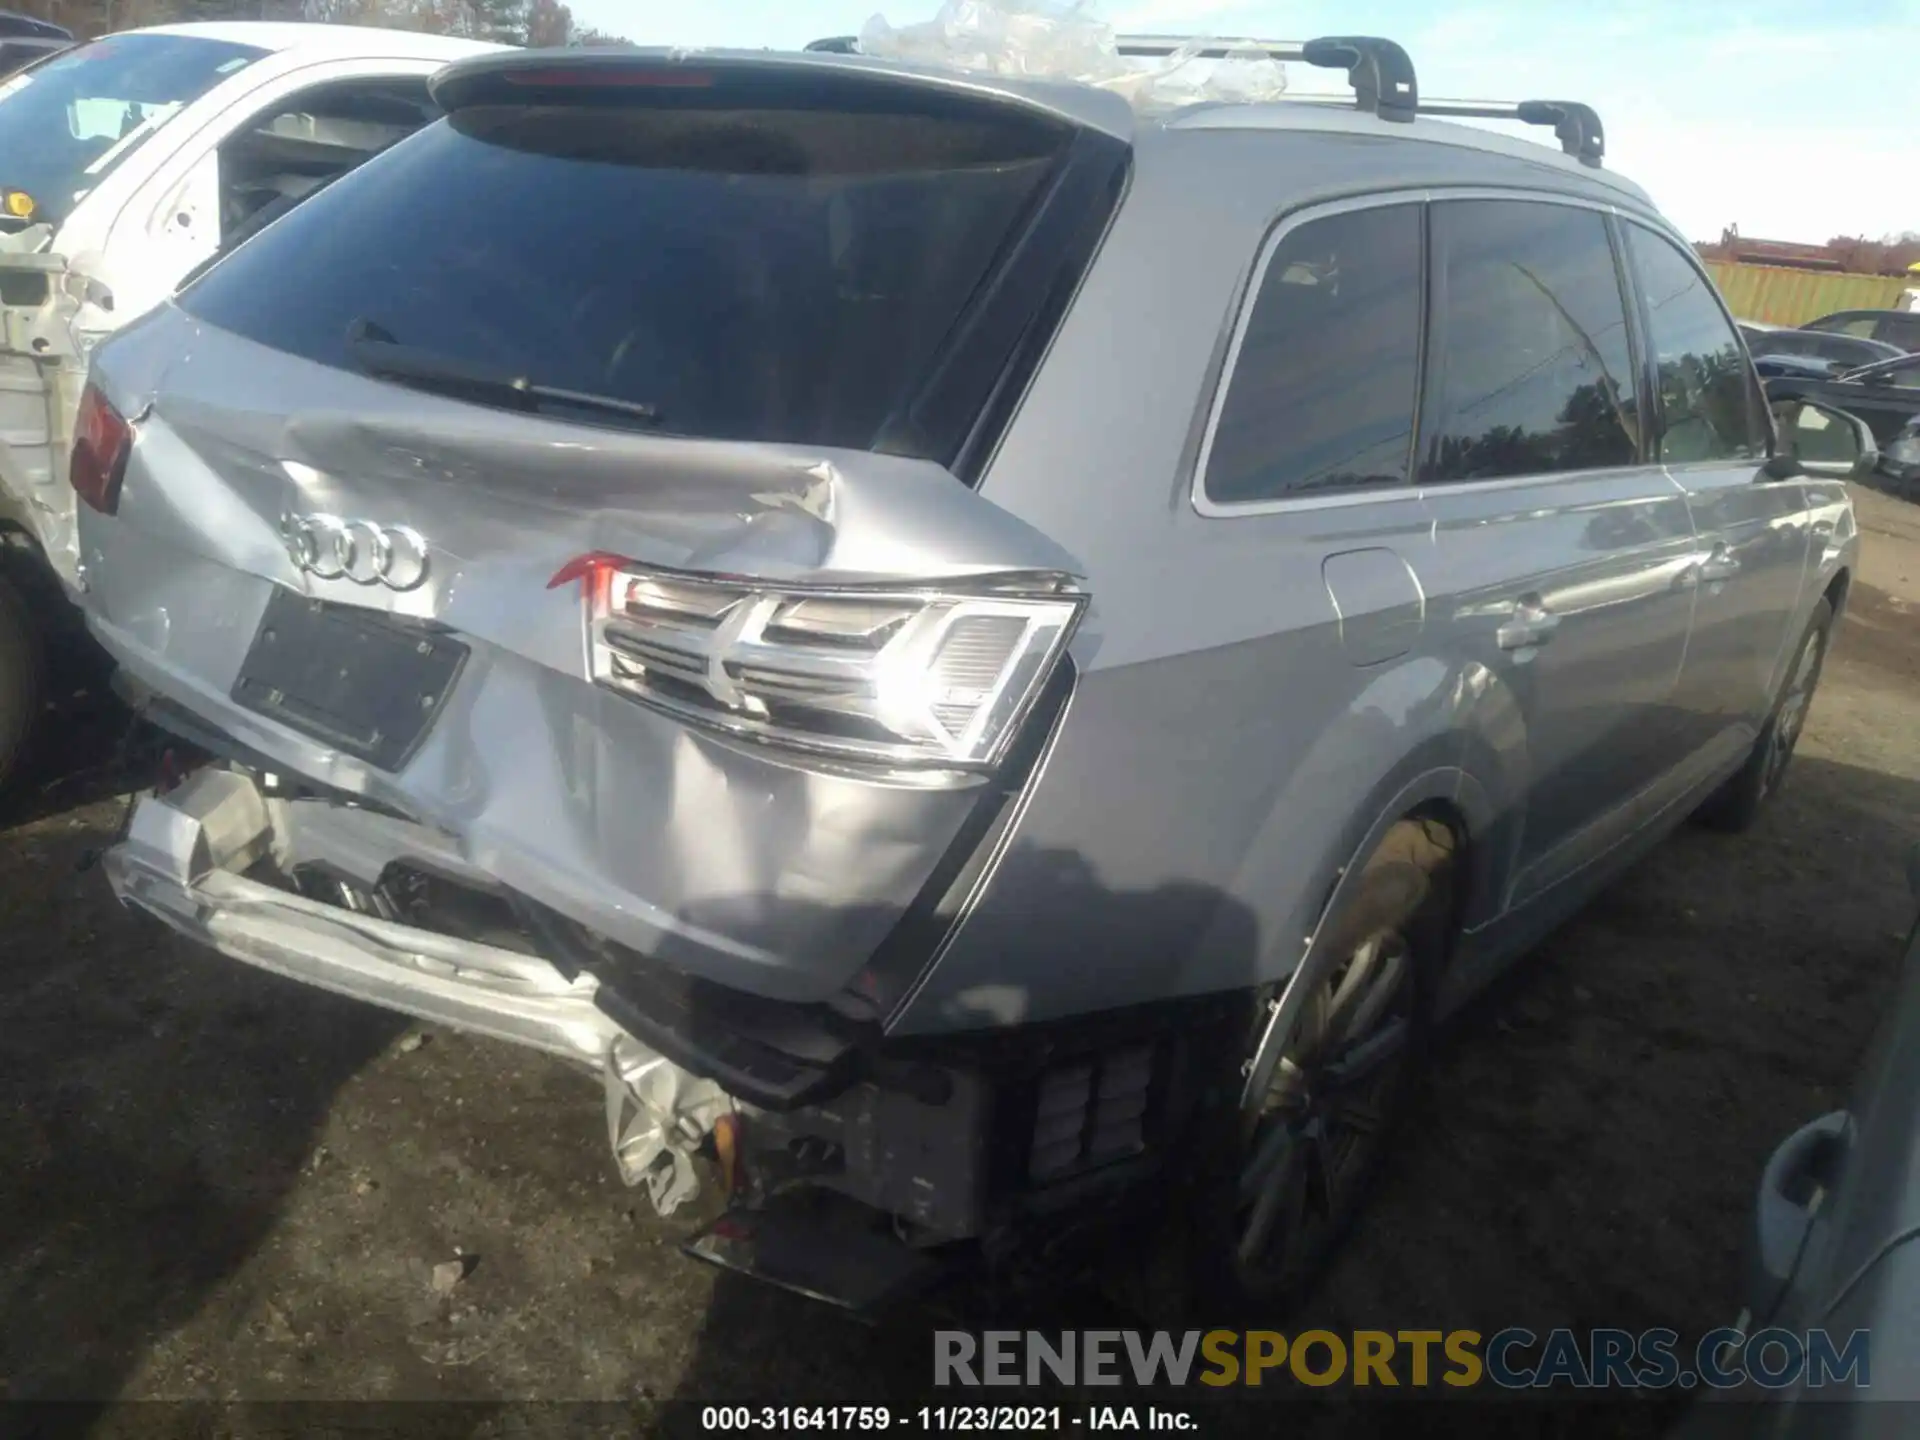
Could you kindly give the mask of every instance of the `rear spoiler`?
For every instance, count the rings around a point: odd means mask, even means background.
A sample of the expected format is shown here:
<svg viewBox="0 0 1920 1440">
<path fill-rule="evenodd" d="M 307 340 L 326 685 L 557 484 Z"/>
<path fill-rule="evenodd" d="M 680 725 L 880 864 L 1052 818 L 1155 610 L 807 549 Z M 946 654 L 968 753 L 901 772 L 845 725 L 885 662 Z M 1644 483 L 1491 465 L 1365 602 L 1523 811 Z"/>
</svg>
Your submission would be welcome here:
<svg viewBox="0 0 1920 1440">
<path fill-rule="evenodd" d="M 1006 77 L 933 66 L 921 67 L 838 53 L 638 48 L 507 51 L 456 61 L 430 81 L 433 100 L 448 114 L 476 105 L 575 105 L 586 107 L 642 103 L 663 108 L 727 108 L 748 103 L 776 108 L 833 105 L 838 108 L 867 106 L 884 115 L 909 97 L 915 109 L 949 104 L 958 112 L 984 103 L 1015 107 L 1131 144 L 1136 129 L 1133 109 L 1120 95 L 1068 81 Z M 822 92 L 827 85 L 835 87 L 830 102 Z"/>
</svg>

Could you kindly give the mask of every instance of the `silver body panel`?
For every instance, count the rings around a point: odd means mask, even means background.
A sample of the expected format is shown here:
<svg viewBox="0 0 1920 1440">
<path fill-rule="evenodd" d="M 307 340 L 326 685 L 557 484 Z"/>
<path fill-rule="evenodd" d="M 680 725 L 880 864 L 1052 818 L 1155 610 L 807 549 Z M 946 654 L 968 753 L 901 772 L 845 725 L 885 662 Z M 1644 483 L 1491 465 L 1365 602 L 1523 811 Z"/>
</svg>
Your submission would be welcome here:
<svg viewBox="0 0 1920 1440">
<path fill-rule="evenodd" d="M 824 1001 L 851 981 L 933 876 L 980 797 L 977 783 L 852 774 L 692 730 L 587 681 L 577 598 L 545 584 L 573 556 L 600 549 L 680 568 L 810 581 L 931 580 L 1031 568 L 1075 575 L 1093 599 L 1071 649 L 1076 688 L 995 852 L 887 1024 L 900 1035 L 1015 1024 L 1281 981 L 1296 970 L 1345 868 L 1400 814 L 1443 804 L 1470 836 L 1471 874 L 1451 995 L 1457 998 L 1576 906 L 1740 764 L 1766 712 L 1781 657 L 1858 545 L 1842 485 L 1759 482 L 1757 464 L 1672 474 L 1661 466 L 1315 498 L 1215 513 L 1196 501 L 1196 468 L 1251 278 L 1274 225 L 1308 207 L 1484 192 L 1584 205 L 1668 230 L 1630 185 L 1448 126 L 1389 127 L 1312 106 L 1266 123 L 1210 109 L 1135 129 L 1133 175 L 1110 232 L 976 492 L 931 464 L 859 453 L 641 437 L 534 421 L 423 395 L 270 352 L 164 307 L 102 349 L 94 376 L 138 430 L 118 516 L 80 516 L 92 629 L 134 677 L 288 771 L 402 811 L 473 869 L 674 967 L 781 1000 Z M 397 773 L 380 772 L 235 705 L 228 692 L 274 586 L 442 621 L 476 651 L 420 751 Z M 430 579 L 405 593 L 318 579 L 293 567 L 279 536 L 280 516 L 312 511 L 414 528 L 431 546 Z M 1563 617 L 1551 645 L 1511 647 L 1500 635 L 1537 600 Z M 1702 580 L 1717 542 L 1737 553 L 1739 574 Z"/>
</svg>

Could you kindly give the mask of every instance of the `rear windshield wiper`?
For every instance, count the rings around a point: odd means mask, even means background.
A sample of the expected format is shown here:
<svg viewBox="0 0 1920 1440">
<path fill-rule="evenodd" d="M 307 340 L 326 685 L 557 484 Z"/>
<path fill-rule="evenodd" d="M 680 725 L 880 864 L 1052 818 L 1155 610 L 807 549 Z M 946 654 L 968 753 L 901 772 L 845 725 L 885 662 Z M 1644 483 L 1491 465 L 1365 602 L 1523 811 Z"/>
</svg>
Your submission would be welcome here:
<svg viewBox="0 0 1920 1440">
<path fill-rule="evenodd" d="M 506 369 L 404 345 L 374 321 L 356 318 L 348 327 L 347 349 L 355 364 L 368 374 L 533 412 L 554 408 L 567 408 L 614 416 L 656 427 L 664 419 L 655 405 L 541 384 Z"/>
</svg>

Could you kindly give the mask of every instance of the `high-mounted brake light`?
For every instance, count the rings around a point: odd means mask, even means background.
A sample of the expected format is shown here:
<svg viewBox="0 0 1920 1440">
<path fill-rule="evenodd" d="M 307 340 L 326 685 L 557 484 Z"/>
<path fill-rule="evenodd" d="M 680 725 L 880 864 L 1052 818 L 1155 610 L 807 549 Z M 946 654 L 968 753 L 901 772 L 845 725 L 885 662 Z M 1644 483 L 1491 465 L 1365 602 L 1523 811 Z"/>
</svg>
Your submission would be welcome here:
<svg viewBox="0 0 1920 1440">
<path fill-rule="evenodd" d="M 507 69 L 499 75 L 504 83 L 515 86 L 547 88 L 669 88 L 688 89 L 709 88 L 716 82 L 712 71 L 675 68 L 638 70 L 622 67 L 590 65 L 536 69 Z"/>
<path fill-rule="evenodd" d="M 96 511 L 109 515 L 116 513 L 133 438 L 131 427 L 93 384 L 84 389 L 79 408 L 69 474 L 70 482 L 77 495 Z"/>
<path fill-rule="evenodd" d="M 554 576 L 550 588 L 581 581 L 593 680 L 674 717 L 750 740 L 890 767 L 986 770 L 999 762 L 1073 633 L 1086 601 L 1062 575 L 1025 574 L 927 586 L 818 588 L 647 569 L 614 555 L 596 552 L 569 563 Z"/>
</svg>

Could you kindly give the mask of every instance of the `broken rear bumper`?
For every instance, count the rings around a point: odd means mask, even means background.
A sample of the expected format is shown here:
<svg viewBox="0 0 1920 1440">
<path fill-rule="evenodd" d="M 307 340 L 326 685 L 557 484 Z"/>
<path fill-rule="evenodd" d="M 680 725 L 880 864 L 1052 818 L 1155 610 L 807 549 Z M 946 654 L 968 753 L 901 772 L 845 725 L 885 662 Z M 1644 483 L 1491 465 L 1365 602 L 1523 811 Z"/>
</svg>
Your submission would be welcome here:
<svg viewBox="0 0 1920 1440">
<path fill-rule="evenodd" d="M 1232 1005 L 1171 1003 L 1074 1022 L 927 1041 L 889 1042 L 874 1023 L 852 1026 L 818 1006 L 783 1005 L 675 975 L 641 956 L 569 949 L 550 932 L 522 951 L 506 931 L 485 930 L 499 945 L 429 926 L 451 921 L 452 910 L 385 912 L 389 876 L 412 867 L 436 870 L 451 889 L 478 885 L 439 833 L 391 814 L 285 790 L 244 770 L 209 767 L 136 804 L 125 839 L 106 854 L 105 867 L 118 897 L 232 958 L 307 984 L 447 1026 L 545 1051 L 599 1073 L 607 1089 L 609 1137 L 624 1178 L 665 1195 L 689 1193 L 686 1165 L 722 1114 L 731 1114 L 737 1201 L 755 1209 L 800 1190 L 832 1192 L 908 1228 L 921 1246 L 1011 1234 L 1017 1222 L 1100 1213 L 1089 1201 L 1130 1189 L 1157 1170 L 1186 1127 L 1222 1047 L 1211 1036 Z"/>
<path fill-rule="evenodd" d="M 598 1068 L 620 1029 L 593 1001 L 598 982 L 584 973 L 569 979 L 544 958 L 464 940 L 354 912 L 246 877 L 236 871 L 267 854 L 274 840 L 267 802 L 247 779 L 228 771 L 201 771 L 168 795 L 143 797 L 133 811 L 126 840 L 108 852 L 104 866 L 118 898 L 153 914 L 180 932 L 230 957 L 286 977 L 426 1020 L 527 1046 Z"/>
</svg>

